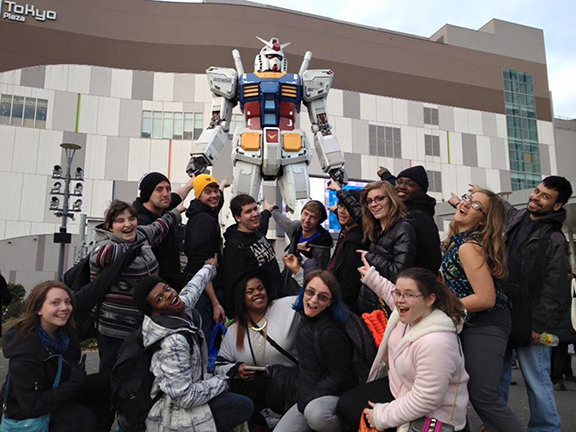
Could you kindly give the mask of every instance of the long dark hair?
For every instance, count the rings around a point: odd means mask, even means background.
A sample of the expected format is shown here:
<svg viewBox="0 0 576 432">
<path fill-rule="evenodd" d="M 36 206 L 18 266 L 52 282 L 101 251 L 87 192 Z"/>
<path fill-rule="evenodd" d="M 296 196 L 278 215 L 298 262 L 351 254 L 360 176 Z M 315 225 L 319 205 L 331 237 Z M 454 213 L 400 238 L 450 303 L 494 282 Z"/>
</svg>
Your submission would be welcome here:
<svg viewBox="0 0 576 432">
<path fill-rule="evenodd" d="M 25 309 L 22 315 L 15 324 L 16 327 L 21 336 L 25 338 L 33 334 L 40 324 L 40 317 L 38 313 L 46 300 L 47 294 L 52 288 L 60 288 L 67 292 L 71 299 L 73 308 L 75 307 L 73 294 L 67 286 L 61 282 L 53 280 L 40 283 L 34 287 L 28 296 L 25 302 Z M 72 314 L 64 327 L 69 331 L 76 328 Z"/>
<path fill-rule="evenodd" d="M 453 320 L 455 327 L 459 325 L 465 317 L 465 309 L 459 298 L 433 273 L 429 270 L 417 267 L 413 267 L 401 272 L 398 276 L 397 280 L 404 278 L 414 281 L 417 286 L 420 293 L 426 298 L 433 294 L 435 295 L 435 301 L 433 305 L 433 309 L 440 309 Z"/>
<path fill-rule="evenodd" d="M 331 293 L 332 297 L 332 304 L 326 309 L 330 316 L 336 321 L 340 323 L 343 323 L 347 321 L 349 317 L 349 309 L 343 299 L 340 286 L 335 276 L 330 272 L 326 270 L 313 270 L 305 276 L 304 289 L 301 289 L 299 294 L 293 306 L 294 310 L 304 313 L 304 302 L 303 298 L 304 294 L 304 290 L 313 278 L 318 278 L 327 286 Z"/>
</svg>

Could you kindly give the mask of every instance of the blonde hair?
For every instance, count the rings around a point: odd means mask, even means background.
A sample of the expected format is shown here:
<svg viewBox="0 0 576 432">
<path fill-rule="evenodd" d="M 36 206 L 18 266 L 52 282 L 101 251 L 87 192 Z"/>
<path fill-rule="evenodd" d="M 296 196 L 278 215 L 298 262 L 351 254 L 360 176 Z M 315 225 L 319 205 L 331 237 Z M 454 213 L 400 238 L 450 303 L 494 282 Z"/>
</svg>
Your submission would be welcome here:
<svg viewBox="0 0 576 432">
<path fill-rule="evenodd" d="M 481 239 L 484 258 L 490 270 L 493 277 L 500 278 L 506 278 L 508 273 L 507 264 L 507 252 L 503 233 L 506 219 L 506 209 L 500 197 L 490 190 L 485 189 L 481 189 L 473 193 L 481 193 L 488 197 L 488 206 L 484 210 L 484 225 L 480 224 L 477 234 Z M 442 244 L 443 251 L 446 252 L 450 249 L 452 236 L 460 232 L 458 225 L 454 219 L 450 224 L 449 232 L 447 238 Z"/>
<path fill-rule="evenodd" d="M 379 223 L 383 228 L 383 232 L 388 231 L 397 220 L 406 218 L 406 207 L 395 191 L 391 184 L 385 181 L 377 181 L 369 184 L 363 189 L 360 199 L 362 205 L 363 219 L 363 241 L 369 240 L 374 242 L 374 232 Z M 388 212 L 384 217 L 383 223 L 375 218 L 370 211 L 366 203 L 369 192 L 379 189 L 383 191 L 390 201 L 390 207 Z"/>
</svg>

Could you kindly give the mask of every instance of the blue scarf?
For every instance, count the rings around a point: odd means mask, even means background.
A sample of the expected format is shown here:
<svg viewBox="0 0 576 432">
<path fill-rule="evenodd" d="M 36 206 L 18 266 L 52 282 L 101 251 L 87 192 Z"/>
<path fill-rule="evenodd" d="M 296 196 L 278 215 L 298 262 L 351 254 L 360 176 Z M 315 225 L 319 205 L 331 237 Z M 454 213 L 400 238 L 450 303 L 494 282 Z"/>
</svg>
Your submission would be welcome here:
<svg viewBox="0 0 576 432">
<path fill-rule="evenodd" d="M 54 339 L 40 326 L 38 326 L 37 330 L 40 339 L 42 343 L 49 351 L 54 353 L 61 354 L 69 350 L 70 343 L 70 337 L 67 331 L 64 327 L 59 328 L 56 332 L 56 338 Z"/>
</svg>

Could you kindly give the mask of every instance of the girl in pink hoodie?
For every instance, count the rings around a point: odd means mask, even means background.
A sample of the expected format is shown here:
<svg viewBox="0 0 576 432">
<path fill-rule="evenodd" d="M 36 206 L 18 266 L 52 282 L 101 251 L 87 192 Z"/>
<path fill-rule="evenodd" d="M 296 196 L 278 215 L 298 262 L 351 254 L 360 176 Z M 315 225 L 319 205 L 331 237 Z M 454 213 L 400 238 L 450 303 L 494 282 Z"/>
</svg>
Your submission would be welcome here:
<svg viewBox="0 0 576 432">
<path fill-rule="evenodd" d="M 349 430 L 357 430 L 363 412 L 369 425 L 381 431 L 394 427 L 399 431 L 406 431 L 410 422 L 427 416 L 453 426 L 457 432 L 465 428 L 468 399 L 467 384 L 469 377 L 464 367 L 464 360 L 457 333 L 465 316 L 463 305 L 430 271 L 420 268 L 411 268 L 402 272 L 398 277 L 396 285 L 380 275 L 375 268 L 370 266 L 363 255 L 364 266 L 359 269 L 364 283 L 386 302 L 393 311 L 389 319 L 385 334 L 370 372 L 367 384 L 356 388 L 341 397 L 338 407 L 338 412 Z"/>
</svg>

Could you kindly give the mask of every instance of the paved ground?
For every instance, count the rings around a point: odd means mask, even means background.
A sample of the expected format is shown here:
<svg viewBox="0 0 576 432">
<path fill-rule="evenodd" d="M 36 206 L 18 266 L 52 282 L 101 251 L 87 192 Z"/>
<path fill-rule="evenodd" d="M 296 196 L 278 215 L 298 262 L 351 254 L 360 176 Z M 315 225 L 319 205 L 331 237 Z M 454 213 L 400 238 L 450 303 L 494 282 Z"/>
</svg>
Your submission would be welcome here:
<svg viewBox="0 0 576 432">
<path fill-rule="evenodd" d="M 556 392 L 556 399 L 562 422 L 562 431 L 576 431 L 576 383 L 570 382 L 566 382 L 567 391 L 561 392 Z M 521 373 L 517 370 L 513 370 L 513 378 L 518 384 L 511 387 L 510 398 L 510 404 L 513 410 L 519 417 L 524 424 L 527 424 L 529 417 L 529 409 L 524 382 Z M 97 352 L 89 352 L 87 358 L 87 373 L 97 373 L 99 360 Z M 471 431 L 475 432 L 479 431 L 481 423 L 473 410 L 469 407 L 469 418 L 471 425 Z M 7 370 L 7 360 L 2 356 L 0 356 L 0 382 L 4 381 Z M 573 369 L 576 370 L 576 357 L 572 356 Z"/>
</svg>

